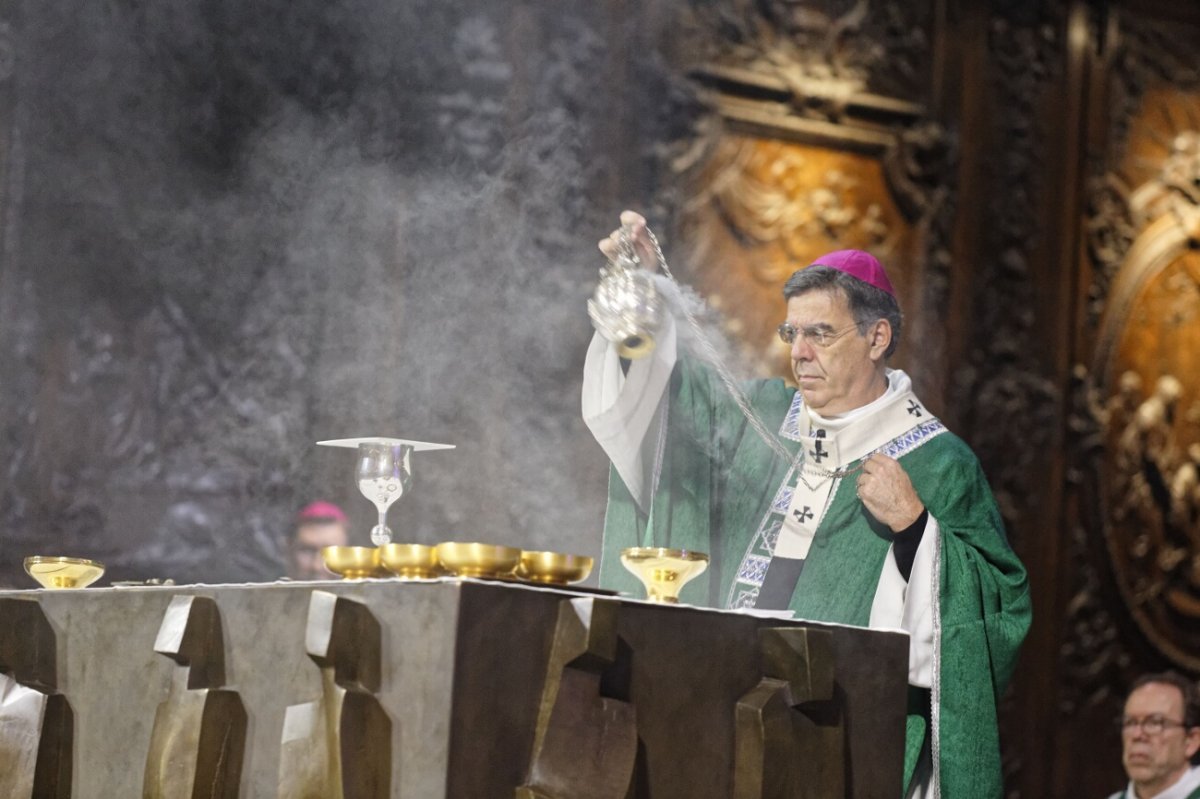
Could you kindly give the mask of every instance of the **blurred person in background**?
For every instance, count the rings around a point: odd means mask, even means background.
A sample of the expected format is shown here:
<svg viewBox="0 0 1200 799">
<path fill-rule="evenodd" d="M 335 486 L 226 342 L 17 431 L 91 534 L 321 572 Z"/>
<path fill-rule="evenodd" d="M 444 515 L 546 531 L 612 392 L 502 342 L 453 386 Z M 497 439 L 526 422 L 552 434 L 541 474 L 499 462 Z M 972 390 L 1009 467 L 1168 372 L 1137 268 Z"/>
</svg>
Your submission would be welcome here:
<svg viewBox="0 0 1200 799">
<path fill-rule="evenodd" d="M 1200 799 L 1200 767 L 1196 763 L 1200 745 L 1200 702 L 1196 684 L 1174 672 L 1144 675 L 1135 682 L 1126 700 L 1120 723 L 1123 749 L 1122 762 L 1130 781 L 1125 790 L 1111 795 L 1110 799 Z"/>
<path fill-rule="evenodd" d="M 324 547 L 348 545 L 349 539 L 348 517 L 337 505 L 324 501 L 315 501 L 302 508 L 297 515 L 288 548 L 288 577 L 295 580 L 335 579 L 335 575 L 326 569 L 321 552 Z"/>
</svg>

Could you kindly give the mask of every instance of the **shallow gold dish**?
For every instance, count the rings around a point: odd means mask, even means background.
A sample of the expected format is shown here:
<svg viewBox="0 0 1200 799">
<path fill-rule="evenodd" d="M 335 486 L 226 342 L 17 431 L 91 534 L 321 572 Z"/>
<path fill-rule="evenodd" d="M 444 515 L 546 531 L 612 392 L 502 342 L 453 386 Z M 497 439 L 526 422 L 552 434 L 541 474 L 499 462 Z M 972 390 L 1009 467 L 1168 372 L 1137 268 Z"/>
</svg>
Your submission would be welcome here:
<svg viewBox="0 0 1200 799">
<path fill-rule="evenodd" d="M 53 589 L 85 588 L 93 583 L 105 573 L 104 565 L 91 560 L 77 558 L 53 556 L 31 556 L 24 559 L 24 570 L 44 588 Z"/>
<path fill-rule="evenodd" d="M 517 548 L 481 543 L 447 542 L 436 545 L 438 561 L 445 570 L 457 576 L 466 577 L 497 577 L 510 576 L 520 560 L 521 550 Z"/>
<path fill-rule="evenodd" d="M 379 547 L 379 559 L 382 566 L 389 572 L 403 579 L 419 579 L 435 577 L 440 573 L 439 561 L 435 547 L 426 545 L 390 543 Z"/>
<path fill-rule="evenodd" d="M 652 602 L 674 604 L 679 602 L 678 595 L 685 584 L 706 570 L 709 562 L 709 554 L 688 550 L 646 547 L 624 549 L 621 554 L 622 565 L 642 582 L 647 592 L 647 599 Z"/>
<path fill-rule="evenodd" d="M 515 573 L 519 578 L 534 582 L 555 585 L 564 585 L 583 581 L 590 575 L 595 560 L 591 557 L 544 551 L 523 551 Z"/>
<path fill-rule="evenodd" d="M 380 575 L 380 562 L 378 549 L 372 547 L 350 546 L 330 546 L 322 548 L 322 557 L 327 568 L 332 572 L 348 580 L 361 579 Z"/>
</svg>

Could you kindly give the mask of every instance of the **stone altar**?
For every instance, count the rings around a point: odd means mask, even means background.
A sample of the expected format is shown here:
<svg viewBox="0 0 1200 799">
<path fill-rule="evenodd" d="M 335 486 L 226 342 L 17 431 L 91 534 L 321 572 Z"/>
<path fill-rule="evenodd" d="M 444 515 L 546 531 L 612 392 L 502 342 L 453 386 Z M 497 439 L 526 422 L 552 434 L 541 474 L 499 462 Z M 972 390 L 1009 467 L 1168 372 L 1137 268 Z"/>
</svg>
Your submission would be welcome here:
<svg viewBox="0 0 1200 799">
<path fill-rule="evenodd" d="M 27 775 L 21 795 L 107 799 L 138 796 L 351 797 L 542 797 L 546 799 L 831 796 L 896 799 L 901 793 L 908 643 L 904 634 L 642 602 L 594 591 L 535 587 L 500 581 L 440 579 L 417 581 L 378 580 L 17 591 L 0 592 L 0 764 Z M 44 739 L 13 734 L 4 697 L 30 691 L 60 707 L 40 720 Z"/>
</svg>

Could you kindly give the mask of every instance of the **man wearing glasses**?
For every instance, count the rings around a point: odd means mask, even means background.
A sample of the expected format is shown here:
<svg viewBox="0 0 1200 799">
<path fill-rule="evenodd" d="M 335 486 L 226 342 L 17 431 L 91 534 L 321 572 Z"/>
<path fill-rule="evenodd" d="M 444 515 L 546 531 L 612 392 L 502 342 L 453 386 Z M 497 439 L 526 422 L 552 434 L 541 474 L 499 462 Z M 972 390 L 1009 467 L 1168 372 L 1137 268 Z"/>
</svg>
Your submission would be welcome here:
<svg viewBox="0 0 1200 799">
<path fill-rule="evenodd" d="M 985 799 L 1002 796 L 996 701 L 1003 692 L 1031 618 L 1026 574 L 1007 542 L 999 512 L 976 457 L 916 398 L 908 375 L 885 364 L 898 345 L 902 318 L 894 290 L 881 264 L 867 252 L 846 250 L 828 254 L 792 276 L 783 288 L 787 312 L 778 334 L 790 347 L 795 388 L 778 379 L 741 383 L 741 404 L 695 344 L 688 325 L 675 322 L 679 292 L 660 283 L 669 306 L 650 356 L 622 365 L 616 347 L 597 335 L 588 352 L 583 391 L 584 419 L 612 462 L 600 584 L 636 593 L 640 587 L 618 562 L 621 549 L 634 546 L 674 547 L 710 553 L 710 569 L 683 590 L 683 601 L 716 607 L 790 609 L 798 618 L 909 631 L 910 635 L 909 702 L 905 777 L 911 796 L 940 796 L 944 799 Z M 656 245 L 641 216 L 625 211 L 621 229 L 599 244 L 610 259 L 629 242 L 645 267 L 657 263 Z"/>
<path fill-rule="evenodd" d="M 1200 746 L 1200 707 L 1196 684 L 1173 672 L 1144 675 L 1136 681 L 1128 696 L 1120 722 L 1123 748 L 1122 762 L 1130 782 L 1126 790 L 1112 795 L 1109 799 L 1200 799 L 1200 766 L 1194 765 Z"/>
</svg>

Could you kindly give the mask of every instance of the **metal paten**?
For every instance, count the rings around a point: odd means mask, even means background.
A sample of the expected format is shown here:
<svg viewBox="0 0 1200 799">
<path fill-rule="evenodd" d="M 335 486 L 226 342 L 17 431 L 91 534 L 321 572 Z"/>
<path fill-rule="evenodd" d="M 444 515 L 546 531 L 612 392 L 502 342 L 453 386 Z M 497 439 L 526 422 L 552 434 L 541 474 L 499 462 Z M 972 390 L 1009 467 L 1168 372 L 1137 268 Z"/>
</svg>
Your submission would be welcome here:
<svg viewBox="0 0 1200 799">
<path fill-rule="evenodd" d="M 44 588 L 52 589 L 86 588 L 101 577 L 105 571 L 104 565 L 92 560 L 78 558 L 55 556 L 31 556 L 24 560 L 24 570 Z"/>
<path fill-rule="evenodd" d="M 628 228 L 623 227 L 617 237 L 618 253 L 600 271 L 601 280 L 588 304 L 589 315 L 596 329 L 603 337 L 617 345 L 621 357 L 632 359 L 644 357 L 653 351 L 663 309 L 663 302 L 650 272 L 642 268 L 640 259 L 633 247 Z"/>
</svg>

